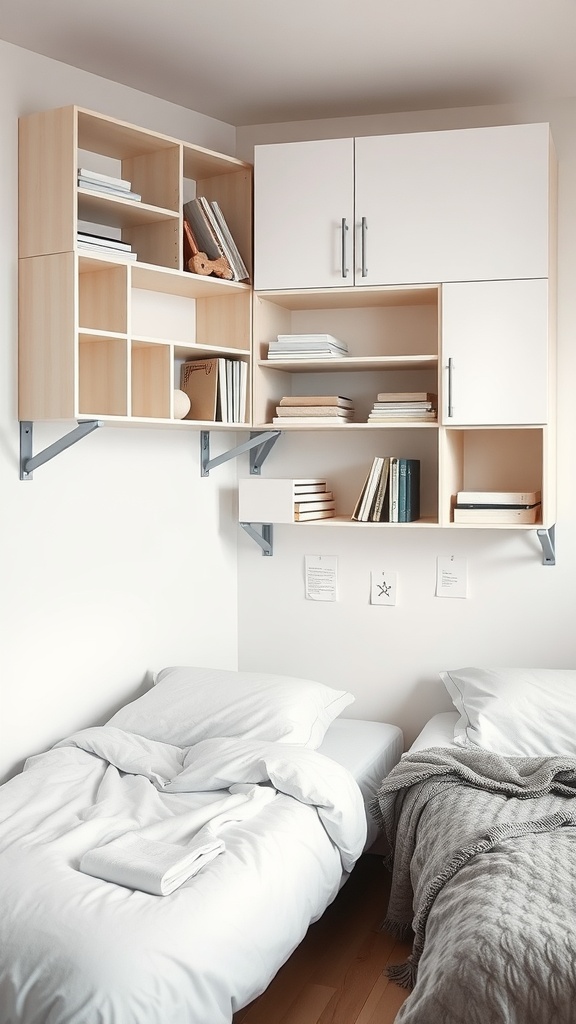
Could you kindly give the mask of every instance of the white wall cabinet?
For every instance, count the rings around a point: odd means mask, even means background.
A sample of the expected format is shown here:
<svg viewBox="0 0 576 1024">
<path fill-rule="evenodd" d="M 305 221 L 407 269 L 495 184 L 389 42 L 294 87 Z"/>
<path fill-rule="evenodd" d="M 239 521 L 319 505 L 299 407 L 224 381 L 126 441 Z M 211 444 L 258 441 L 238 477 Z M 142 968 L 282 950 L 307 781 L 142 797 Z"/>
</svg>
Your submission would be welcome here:
<svg viewBox="0 0 576 1024">
<path fill-rule="evenodd" d="M 443 284 L 441 306 L 443 383 L 442 421 L 445 425 L 546 424 L 549 416 L 549 280 L 514 280 Z"/>
<path fill-rule="evenodd" d="M 254 228 L 255 248 L 258 252 L 258 263 L 255 267 L 255 288 L 260 290 L 277 289 L 324 288 L 354 283 L 354 142 L 352 138 L 309 142 L 257 146 L 255 153 L 255 191 Z"/>
<path fill-rule="evenodd" d="M 350 285 L 367 286 L 548 277 L 549 273 L 551 169 L 549 125 L 539 123 L 520 125 L 257 146 L 255 150 L 255 288 L 259 290 Z"/>
</svg>

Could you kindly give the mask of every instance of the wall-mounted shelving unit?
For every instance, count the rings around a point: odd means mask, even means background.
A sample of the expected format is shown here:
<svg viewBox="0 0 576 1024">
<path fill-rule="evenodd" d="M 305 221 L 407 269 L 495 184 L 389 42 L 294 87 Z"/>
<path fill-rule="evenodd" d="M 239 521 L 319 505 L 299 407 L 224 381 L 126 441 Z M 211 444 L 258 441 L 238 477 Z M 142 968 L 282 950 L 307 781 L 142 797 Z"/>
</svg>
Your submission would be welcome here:
<svg viewBox="0 0 576 1024">
<path fill-rule="evenodd" d="M 201 471 L 204 476 L 223 462 L 248 451 L 251 474 L 258 476 L 281 431 L 296 437 L 312 429 L 333 446 L 333 428 L 272 424 L 276 405 L 283 395 L 346 394 L 354 398 L 356 421 L 337 429 L 362 437 L 366 461 L 398 444 L 422 464 L 422 519 L 410 524 L 351 523 L 351 508 L 341 507 L 336 518 L 313 525 L 361 528 L 488 528 L 453 522 L 453 503 L 458 490 L 541 490 L 541 520 L 532 526 L 489 525 L 491 529 L 536 529 L 547 564 L 553 564 L 555 537 L 555 159 L 548 124 L 519 125 L 256 147 L 254 225 L 252 213 L 252 167 L 247 163 L 74 105 L 25 116 L 19 123 L 19 418 L 21 422 L 20 479 L 100 426 L 123 424 L 201 430 Z M 247 420 L 241 424 L 176 416 L 174 397 L 184 360 L 213 357 L 241 360 L 250 366 Z M 183 205 L 197 194 L 218 202 L 251 275 L 254 226 L 256 293 L 250 284 L 188 273 L 183 258 Z M 379 390 L 416 390 L 438 393 L 437 423 L 373 424 L 366 419 Z M 329 332 L 348 342 L 346 359 L 272 363 L 267 345 L 278 333 Z M 140 201 L 77 187 L 77 168 L 81 166 L 129 180 Z M 72 420 L 78 425 L 42 452 L 33 455 L 33 423 Z M 138 259 L 83 248 L 77 231 L 107 234 L 135 250 Z M 250 430 L 250 438 L 221 455 L 210 456 L 211 431 Z M 257 540 L 265 554 L 272 554 L 271 523 Z"/>
<path fill-rule="evenodd" d="M 251 285 L 188 273 L 183 264 L 183 204 L 198 193 L 218 202 L 248 268 L 252 267 L 252 167 L 244 162 L 74 106 L 26 116 L 19 122 L 19 251 L 20 351 L 19 420 L 99 420 L 102 425 L 110 424 L 230 427 L 213 421 L 182 420 L 174 415 L 174 390 L 179 388 L 180 364 L 190 358 L 225 357 L 251 363 Z M 129 180 L 141 202 L 77 187 L 77 168 L 82 166 Z M 77 239 L 79 230 L 114 238 L 131 246 L 138 259 L 84 249 Z M 249 398 L 246 428 L 251 419 Z"/>
</svg>

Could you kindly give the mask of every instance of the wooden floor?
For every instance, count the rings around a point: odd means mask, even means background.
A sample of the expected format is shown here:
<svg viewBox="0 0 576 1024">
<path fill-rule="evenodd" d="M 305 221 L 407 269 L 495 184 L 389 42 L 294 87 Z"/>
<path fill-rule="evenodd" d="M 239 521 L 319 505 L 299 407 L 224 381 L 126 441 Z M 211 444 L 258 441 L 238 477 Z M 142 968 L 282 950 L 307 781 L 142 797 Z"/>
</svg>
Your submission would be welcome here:
<svg viewBox="0 0 576 1024">
<path fill-rule="evenodd" d="M 378 929 L 386 910 L 390 877 L 379 856 L 363 855 L 350 878 L 321 919 L 310 927 L 305 938 L 260 997 L 233 1016 L 234 1024 L 392 1024 L 399 1009 L 409 993 L 388 980 L 384 972 L 386 965 L 402 962 L 410 952 L 411 944 L 398 941 Z"/>
</svg>

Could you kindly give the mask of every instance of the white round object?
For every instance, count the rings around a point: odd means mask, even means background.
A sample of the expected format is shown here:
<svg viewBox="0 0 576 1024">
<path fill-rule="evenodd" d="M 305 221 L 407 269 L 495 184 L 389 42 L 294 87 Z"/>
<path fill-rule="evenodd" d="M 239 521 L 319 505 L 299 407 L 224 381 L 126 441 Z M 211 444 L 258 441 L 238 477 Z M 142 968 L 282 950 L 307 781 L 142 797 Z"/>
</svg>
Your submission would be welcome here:
<svg viewBox="0 0 576 1024">
<path fill-rule="evenodd" d="M 191 402 L 189 396 L 183 391 L 179 389 L 174 389 L 174 418 L 181 419 L 185 417 L 189 411 L 191 406 Z"/>
</svg>

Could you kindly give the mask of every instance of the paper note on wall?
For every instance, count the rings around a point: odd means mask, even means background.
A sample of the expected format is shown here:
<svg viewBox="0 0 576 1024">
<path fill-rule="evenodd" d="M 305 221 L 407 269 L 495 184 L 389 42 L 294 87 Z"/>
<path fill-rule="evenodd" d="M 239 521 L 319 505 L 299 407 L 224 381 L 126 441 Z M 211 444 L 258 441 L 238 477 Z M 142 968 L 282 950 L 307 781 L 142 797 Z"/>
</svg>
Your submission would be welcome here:
<svg viewBox="0 0 576 1024">
<path fill-rule="evenodd" d="M 306 590 L 305 595 L 307 600 L 320 601 L 337 601 L 337 556 L 317 556 L 305 555 L 305 580 Z"/>
<path fill-rule="evenodd" d="M 467 559 L 460 559 L 453 556 L 437 557 L 436 590 L 436 596 L 451 598 L 467 598 Z"/>
</svg>

